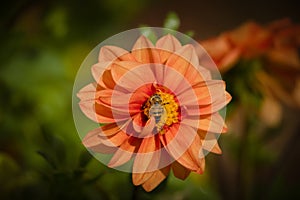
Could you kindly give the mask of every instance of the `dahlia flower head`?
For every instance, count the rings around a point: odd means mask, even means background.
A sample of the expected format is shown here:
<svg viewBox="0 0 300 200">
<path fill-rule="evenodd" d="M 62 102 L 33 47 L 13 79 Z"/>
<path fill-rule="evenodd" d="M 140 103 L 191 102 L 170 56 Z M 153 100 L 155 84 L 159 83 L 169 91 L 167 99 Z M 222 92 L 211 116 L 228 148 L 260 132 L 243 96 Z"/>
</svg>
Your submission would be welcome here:
<svg viewBox="0 0 300 200">
<path fill-rule="evenodd" d="M 83 134 L 82 139 L 83 144 L 96 158 L 109 167 L 132 173 L 132 180 L 134 185 L 140 185 L 147 191 L 151 191 L 163 181 L 172 170 L 175 177 L 183 180 L 187 178 L 191 172 L 203 174 L 205 166 L 205 157 L 209 151 L 220 155 L 221 151 L 217 141 L 220 134 L 226 132 L 227 128 L 224 122 L 224 109 L 231 99 L 230 94 L 225 89 L 225 83 L 220 79 L 214 79 L 211 72 L 217 69 L 207 54 L 203 48 L 199 48 L 199 44 L 189 38 L 181 41 L 171 34 L 161 34 L 152 42 L 142 34 L 132 34 L 127 32 L 118 36 L 119 43 L 114 40 L 113 45 L 105 43 L 99 46 L 96 51 L 97 59 L 87 68 L 94 79 L 88 83 L 78 83 L 74 90 L 80 110 L 93 124 L 93 129 L 89 126 L 78 131 Z M 83 117 L 77 118 L 76 124 L 85 124 Z M 120 47 L 122 43 L 126 43 L 129 48 Z M 131 44 L 126 37 L 129 33 Z M 74 117 L 76 118 L 79 112 L 75 112 Z"/>
</svg>

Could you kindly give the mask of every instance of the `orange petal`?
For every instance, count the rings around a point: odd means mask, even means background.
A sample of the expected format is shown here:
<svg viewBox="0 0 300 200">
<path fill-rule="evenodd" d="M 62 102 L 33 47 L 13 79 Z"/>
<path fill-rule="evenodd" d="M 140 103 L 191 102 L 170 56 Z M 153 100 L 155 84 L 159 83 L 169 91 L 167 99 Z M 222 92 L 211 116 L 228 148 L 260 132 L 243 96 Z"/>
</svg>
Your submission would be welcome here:
<svg viewBox="0 0 300 200">
<path fill-rule="evenodd" d="M 116 118 L 119 118 L 116 115 L 128 116 L 128 118 L 130 113 L 130 115 L 134 115 L 137 113 L 141 112 L 141 105 L 145 102 L 138 102 L 140 101 L 134 102 L 130 101 L 132 95 L 131 93 L 127 94 L 125 94 L 116 90 L 115 91 L 111 90 L 103 90 L 96 93 L 99 97 L 96 101 L 97 104 L 110 108 L 113 112 Z"/>
<path fill-rule="evenodd" d="M 232 66 L 233 67 L 236 62 L 240 59 L 242 52 L 241 48 L 236 47 L 230 51 L 219 61 L 217 65 L 219 69 L 221 72 L 225 72 L 229 70 Z"/>
<path fill-rule="evenodd" d="M 160 38 L 156 43 L 156 48 L 160 49 L 159 50 L 160 57 L 161 61 L 161 63 L 165 63 L 168 58 L 172 55 L 172 53 L 176 51 L 181 47 L 181 43 L 173 36 L 169 34 L 165 36 Z"/>
<path fill-rule="evenodd" d="M 221 96 L 215 100 L 213 101 L 211 105 L 208 105 L 200 106 L 200 113 L 204 115 L 214 113 L 218 111 L 228 104 L 231 100 L 232 99 L 231 95 L 227 92 L 225 90 L 225 93 Z"/>
<path fill-rule="evenodd" d="M 151 69 L 150 66 L 144 66 L 142 69 L 141 67 L 137 68 L 135 68 L 141 65 L 137 62 L 121 61 L 120 62 L 116 62 L 112 65 L 111 70 L 112 75 L 113 79 L 121 89 L 123 88 L 130 92 L 134 92 L 134 91 L 138 86 L 142 86 L 146 84 L 151 82 L 152 84 L 155 80 L 155 78 Z M 147 76 L 144 75 L 147 74 Z"/>
<path fill-rule="evenodd" d="M 77 97 L 82 101 L 89 100 L 95 100 L 96 98 L 96 87 L 97 87 L 95 83 L 90 83 L 92 84 L 89 84 L 84 87 L 77 93 Z"/>
<path fill-rule="evenodd" d="M 101 80 L 100 79 L 99 84 L 103 87 L 111 89 L 115 89 L 114 88 L 116 84 L 113 78 L 111 73 L 111 69 L 108 69 L 103 72 Z"/>
<path fill-rule="evenodd" d="M 139 133 L 140 133 L 145 125 L 144 118 L 143 120 L 143 115 L 142 113 L 138 113 L 132 117 L 133 121 L 132 119 L 132 126 L 135 131 Z"/>
<path fill-rule="evenodd" d="M 154 171 L 154 169 L 157 169 L 159 161 L 157 158 L 159 157 L 159 151 L 156 151 L 160 146 L 159 140 L 156 141 L 156 137 L 154 136 L 150 136 L 152 137 L 144 138 L 143 138 L 140 146 L 136 155 L 133 166 L 133 173 L 143 173 L 151 171 Z M 157 162 L 153 162 L 154 159 Z"/>
<path fill-rule="evenodd" d="M 92 151 L 93 152 L 105 154 L 113 154 L 115 153 L 117 149 L 113 147 L 109 147 L 103 144 L 99 144 L 88 148 L 88 150 Z"/>
<path fill-rule="evenodd" d="M 95 102 L 94 100 L 90 100 L 88 101 L 83 101 L 79 103 L 79 106 L 82 112 L 90 119 L 96 122 L 102 123 L 101 122 L 101 121 L 105 121 L 109 123 L 111 123 L 115 121 L 111 118 L 105 117 L 98 115 L 95 111 Z"/>
<path fill-rule="evenodd" d="M 102 127 L 95 129 L 91 131 L 84 137 L 82 141 L 83 145 L 87 148 L 90 148 L 99 144 L 101 144 L 101 138 L 99 136 L 99 132 L 101 128 Z"/>
<path fill-rule="evenodd" d="M 97 63 L 93 65 L 91 69 L 93 77 L 97 83 L 98 82 L 100 81 L 103 74 L 105 70 L 109 68 L 111 64 L 111 62 L 99 62 L 101 63 Z"/>
<path fill-rule="evenodd" d="M 174 176 L 182 180 L 185 180 L 189 175 L 191 171 L 183 166 L 177 162 L 175 161 L 176 162 L 172 163 L 172 168 Z"/>
<path fill-rule="evenodd" d="M 120 61 L 125 60 L 130 61 L 134 61 L 134 59 L 131 54 L 127 51 L 121 48 L 114 46 L 103 46 L 100 50 L 98 60 L 99 62 L 103 62 L 119 60 Z"/>
<path fill-rule="evenodd" d="M 213 113 L 215 114 L 209 115 L 201 116 L 200 120 L 200 124 L 199 129 L 204 130 L 210 132 L 219 133 L 223 133 L 227 132 L 227 127 L 225 123 L 223 118 L 222 117 L 219 113 Z"/>
<path fill-rule="evenodd" d="M 185 153 L 176 161 L 188 169 L 194 171 L 198 173 L 203 173 L 203 159 L 199 158 L 199 153 L 202 145 L 201 142 L 200 137 L 197 135 L 196 134 L 192 143 Z"/>
<path fill-rule="evenodd" d="M 130 120 L 128 120 L 123 122 L 113 123 L 107 124 L 97 129 L 102 129 L 100 130 L 99 131 L 99 136 L 110 136 L 115 134 L 121 130 L 125 130 Z"/>
<path fill-rule="evenodd" d="M 168 166 L 156 171 L 155 171 L 151 177 L 142 185 L 144 189 L 148 192 L 152 191 L 155 188 L 168 176 L 170 170 L 170 166 Z"/>
<path fill-rule="evenodd" d="M 115 81 L 116 82 L 126 73 L 130 70 L 131 70 L 136 67 L 140 65 L 139 63 L 130 61 L 117 61 L 119 62 L 114 62 L 111 67 L 111 70 L 112 76 Z"/>
<path fill-rule="evenodd" d="M 116 167 L 122 165 L 127 162 L 131 159 L 133 154 L 138 148 L 141 142 L 141 140 L 130 136 L 127 140 L 124 141 L 118 149 L 108 164 L 109 167 Z"/>
<path fill-rule="evenodd" d="M 218 113 L 214 113 L 210 115 L 201 115 L 200 117 L 194 116 L 193 117 L 189 116 L 185 118 L 181 121 L 181 123 L 204 131 L 218 133 L 223 133 L 227 131 L 227 127 L 222 116 Z"/>
<path fill-rule="evenodd" d="M 220 36 L 219 37 L 210 39 L 203 41 L 200 42 L 200 43 L 212 58 L 215 61 L 219 60 L 226 54 L 231 50 L 231 45 L 229 40 L 226 34 L 224 34 Z"/>
<path fill-rule="evenodd" d="M 202 82 L 194 86 L 193 85 L 193 90 L 198 98 L 198 101 L 199 105 L 207 105 L 212 103 L 219 99 L 223 99 L 225 103 L 225 85 L 224 81 L 214 80 L 210 80 L 208 81 Z"/>
<path fill-rule="evenodd" d="M 161 169 L 154 172 L 154 174 L 142 185 L 144 189 L 148 192 L 152 191 L 155 188 L 168 176 L 170 170 L 170 166 L 168 166 L 166 167 Z"/>
<path fill-rule="evenodd" d="M 131 55 L 132 54 L 136 60 L 137 61 L 141 63 L 160 63 L 160 61 L 159 52 L 155 48 L 151 42 L 151 41 L 146 38 L 146 37 L 142 35 L 142 36 L 139 37 L 133 47 Z"/>
<path fill-rule="evenodd" d="M 222 154 L 222 152 L 219 146 L 217 141 L 216 134 L 212 133 L 208 133 L 204 136 L 206 137 L 202 140 L 202 145 L 203 149 L 204 149 L 211 152 L 218 154 Z"/>
<path fill-rule="evenodd" d="M 166 63 L 166 65 L 175 69 L 183 75 L 185 75 L 189 68 L 193 68 L 199 66 L 198 57 L 194 48 L 192 45 L 186 45 L 182 47 L 171 56 L 169 58 Z"/>
<path fill-rule="evenodd" d="M 154 117 L 151 117 L 146 123 L 141 132 L 139 135 L 139 137 L 143 138 L 145 137 L 149 137 L 152 133 L 153 135 L 154 129 L 156 124 L 155 119 Z"/>
<path fill-rule="evenodd" d="M 196 130 L 190 126 L 187 126 L 183 124 L 182 123 L 179 127 L 175 128 L 174 125 L 170 127 L 168 131 L 161 137 L 161 141 L 170 155 L 181 164 L 187 168 L 196 172 L 198 168 L 197 163 L 197 159 L 198 154 L 201 147 L 201 142 Z M 196 157 L 192 157 L 191 158 L 190 153 L 194 153 L 191 155 L 197 155 Z M 196 153 L 193 151 L 199 151 Z"/>
<path fill-rule="evenodd" d="M 124 143 L 128 138 L 129 136 L 122 130 L 117 133 L 113 135 L 107 136 L 99 136 L 101 140 L 101 144 L 102 143 L 107 146 L 113 147 L 117 147 Z"/>
<path fill-rule="evenodd" d="M 98 122 L 103 123 L 112 123 L 121 121 L 126 120 L 129 118 L 128 114 L 124 111 L 116 109 L 112 109 L 114 108 L 101 103 L 95 103 L 94 106 L 94 111 L 93 115 L 95 115 L 97 119 Z"/>
<path fill-rule="evenodd" d="M 142 184 L 146 182 L 154 173 L 155 172 L 146 172 L 144 173 L 132 173 L 132 180 L 133 184 L 137 186 Z"/>
</svg>

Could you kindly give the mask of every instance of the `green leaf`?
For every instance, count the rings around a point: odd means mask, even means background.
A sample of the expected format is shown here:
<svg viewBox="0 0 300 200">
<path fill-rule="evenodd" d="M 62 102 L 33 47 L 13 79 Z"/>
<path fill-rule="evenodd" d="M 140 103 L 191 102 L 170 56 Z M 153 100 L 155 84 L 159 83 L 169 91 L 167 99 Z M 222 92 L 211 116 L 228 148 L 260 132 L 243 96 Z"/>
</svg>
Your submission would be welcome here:
<svg viewBox="0 0 300 200">
<path fill-rule="evenodd" d="M 42 151 L 37 151 L 38 154 L 50 165 L 53 169 L 57 169 L 57 167 L 53 158 L 54 157 L 52 157 L 46 153 Z"/>
<path fill-rule="evenodd" d="M 165 19 L 163 27 L 166 28 L 174 30 L 178 30 L 178 29 L 180 25 L 180 20 L 178 16 L 175 12 L 169 12 L 167 15 L 166 19 Z"/>
<path fill-rule="evenodd" d="M 93 158 L 91 154 L 86 150 L 85 150 L 80 154 L 79 161 L 79 167 L 83 167 L 82 168 L 86 167 L 86 166 L 91 160 Z"/>
</svg>

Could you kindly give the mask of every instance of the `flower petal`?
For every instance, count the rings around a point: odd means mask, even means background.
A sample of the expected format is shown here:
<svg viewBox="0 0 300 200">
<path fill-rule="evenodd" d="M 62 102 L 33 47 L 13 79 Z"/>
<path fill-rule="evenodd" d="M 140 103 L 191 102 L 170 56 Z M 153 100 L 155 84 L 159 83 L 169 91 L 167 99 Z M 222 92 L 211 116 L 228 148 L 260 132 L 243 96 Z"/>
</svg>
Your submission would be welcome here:
<svg viewBox="0 0 300 200">
<path fill-rule="evenodd" d="M 198 152 L 201 146 L 201 142 L 196 130 L 193 127 L 182 124 L 179 126 L 171 126 L 167 132 L 161 137 L 161 141 L 164 146 L 172 157 L 176 160 L 181 164 L 191 170 L 196 171 L 198 168 L 194 158 L 189 158 L 192 156 L 189 156 L 189 151 L 193 151 L 198 148 Z"/>
<path fill-rule="evenodd" d="M 128 120 L 123 122 L 113 123 L 107 124 L 97 129 L 100 131 L 98 132 L 99 136 L 111 136 L 115 134 L 121 130 L 125 130 L 128 125 L 130 121 L 131 120 Z M 99 130 L 100 129 L 102 130 Z"/>
<path fill-rule="evenodd" d="M 87 148 L 91 148 L 92 147 L 102 143 L 101 140 L 101 138 L 99 136 L 99 128 L 98 128 L 96 129 L 95 129 L 89 132 L 88 133 L 83 139 L 82 141 L 83 145 Z"/>
<path fill-rule="evenodd" d="M 77 93 L 77 97 L 82 101 L 89 100 L 95 100 L 96 98 L 96 87 L 97 87 L 95 83 L 90 83 L 92 84 L 89 84 L 84 87 Z"/>
<path fill-rule="evenodd" d="M 125 142 L 128 138 L 129 137 L 124 131 L 120 130 L 120 131 L 113 135 L 107 136 L 99 136 L 101 141 L 101 143 L 102 143 L 107 146 L 114 147 L 118 147 Z"/>
<path fill-rule="evenodd" d="M 129 161 L 132 157 L 134 152 L 136 152 L 138 148 L 141 143 L 141 140 L 131 136 L 126 140 L 124 141 L 113 156 L 108 164 L 109 167 L 114 168 L 112 167 L 117 167 Z"/>
<path fill-rule="evenodd" d="M 172 162 L 172 167 L 173 173 L 175 177 L 181 179 L 181 180 L 185 180 L 189 175 L 191 171 L 180 164 L 176 161 L 173 164 Z"/>
<path fill-rule="evenodd" d="M 94 116 L 95 114 L 97 118 L 97 122 L 104 123 L 112 123 L 126 120 L 129 118 L 128 113 L 123 110 L 118 109 L 114 107 L 111 107 L 102 103 L 95 103 L 94 106 Z"/>
<path fill-rule="evenodd" d="M 152 191 L 155 188 L 168 176 L 170 170 L 170 166 L 168 166 L 156 171 L 155 171 L 151 177 L 142 185 L 144 189 L 148 192 Z"/>
<path fill-rule="evenodd" d="M 148 64 L 142 65 L 136 62 L 133 62 L 124 61 L 120 62 L 116 62 L 113 66 L 112 64 L 112 76 L 118 87 L 113 88 L 116 90 L 120 90 L 124 89 L 128 91 L 129 92 L 133 92 L 140 87 L 146 84 L 152 83 L 156 80 L 152 71 L 151 67 L 152 66 Z"/>
<path fill-rule="evenodd" d="M 203 173 L 203 159 L 199 157 L 199 152 L 201 148 L 202 144 L 199 136 L 197 135 L 196 134 L 192 143 L 188 149 L 184 153 L 177 161 L 179 163 L 183 166 L 188 169 L 196 172 L 197 173 Z"/>
<path fill-rule="evenodd" d="M 144 173 L 132 173 L 132 180 L 133 184 L 137 186 L 142 184 L 146 182 L 154 173 L 155 172 L 146 172 Z"/>
<path fill-rule="evenodd" d="M 143 173 L 153 171 L 157 169 L 159 162 L 160 152 L 158 151 L 160 148 L 160 143 L 158 139 L 156 139 L 156 136 L 146 138 L 142 139 L 142 141 L 135 158 L 133 166 L 133 173 Z"/>
<path fill-rule="evenodd" d="M 197 116 L 189 116 L 185 118 L 181 121 L 181 123 L 198 129 L 209 132 L 219 133 L 223 133 L 227 131 L 227 127 L 222 116 L 218 113 L 212 113 L 214 114 L 200 116 L 200 118 Z"/>
<path fill-rule="evenodd" d="M 202 141 L 202 145 L 203 149 L 204 149 L 211 152 L 218 154 L 222 154 L 222 151 L 218 144 L 216 134 L 212 133 L 208 133 L 204 135 L 206 136 L 205 137 Z"/>
<path fill-rule="evenodd" d="M 101 80 L 98 81 L 98 85 L 99 84 L 103 87 L 111 89 L 115 89 L 114 88 L 116 84 L 113 78 L 111 73 L 111 69 L 108 69 L 104 71 L 102 75 Z"/>
<path fill-rule="evenodd" d="M 132 55 L 127 51 L 119 47 L 113 46 L 103 46 L 100 50 L 98 60 L 99 62 L 116 61 L 114 60 L 125 61 L 123 60 L 130 61 L 134 61 L 134 59 Z"/>
<path fill-rule="evenodd" d="M 159 50 L 160 57 L 161 61 L 161 63 L 165 63 L 172 53 L 176 51 L 181 47 L 181 43 L 173 36 L 169 34 L 165 36 L 160 38 L 156 43 L 156 48 L 160 49 Z"/>
<path fill-rule="evenodd" d="M 88 150 L 89 150 L 96 153 L 109 154 L 113 154 L 115 153 L 117 149 L 113 147 L 109 147 L 103 144 L 99 144 L 88 148 Z"/>
<path fill-rule="evenodd" d="M 101 81 L 101 78 L 105 70 L 109 68 L 111 64 L 111 62 L 101 62 L 94 64 L 91 68 L 92 74 L 95 81 L 97 82 Z"/>
<path fill-rule="evenodd" d="M 156 118 L 153 117 L 149 118 L 142 130 L 139 136 L 141 138 L 145 138 L 151 136 L 155 130 L 154 129 L 156 124 L 155 119 Z"/>
<path fill-rule="evenodd" d="M 160 160 L 160 152 L 158 151 L 160 147 L 160 142 L 156 138 L 156 136 L 146 138 L 142 139 L 142 142 L 139 148 L 134 161 L 133 168 L 133 173 L 132 177 L 134 185 L 138 185 L 142 184 L 153 175 L 153 171 L 154 171 L 159 168 L 158 167 Z"/>
<path fill-rule="evenodd" d="M 137 61 L 141 63 L 160 63 L 160 61 L 159 52 L 154 47 L 150 40 L 149 40 L 144 36 L 143 35 L 139 37 L 134 45 L 131 53 L 136 60 Z"/>
</svg>

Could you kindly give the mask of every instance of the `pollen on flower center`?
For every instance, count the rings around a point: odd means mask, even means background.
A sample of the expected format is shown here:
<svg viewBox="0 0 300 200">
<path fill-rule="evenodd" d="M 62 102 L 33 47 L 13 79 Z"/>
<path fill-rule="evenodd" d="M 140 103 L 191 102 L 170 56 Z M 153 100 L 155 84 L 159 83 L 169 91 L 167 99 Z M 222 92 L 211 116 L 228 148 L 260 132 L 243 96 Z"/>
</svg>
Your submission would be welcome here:
<svg viewBox="0 0 300 200">
<path fill-rule="evenodd" d="M 164 133 L 164 128 L 165 128 L 173 124 L 178 122 L 178 105 L 174 98 L 175 97 L 171 94 L 160 91 L 162 90 L 157 90 L 156 93 L 151 96 L 147 101 L 144 106 L 144 114 L 149 118 L 153 116 L 155 119 L 157 131 L 162 134 Z"/>
</svg>

